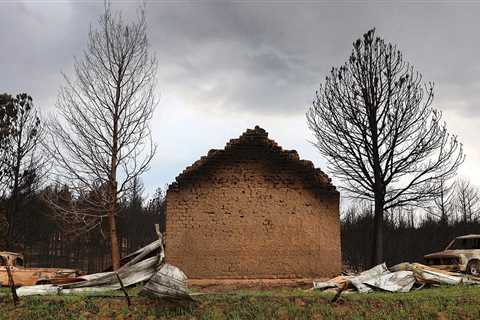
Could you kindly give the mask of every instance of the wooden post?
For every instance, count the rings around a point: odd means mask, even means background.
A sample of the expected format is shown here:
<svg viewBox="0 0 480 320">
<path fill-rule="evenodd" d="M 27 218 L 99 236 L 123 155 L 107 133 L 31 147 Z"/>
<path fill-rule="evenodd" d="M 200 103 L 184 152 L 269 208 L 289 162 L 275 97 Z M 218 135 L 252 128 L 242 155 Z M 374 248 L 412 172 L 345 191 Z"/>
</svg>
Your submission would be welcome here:
<svg viewBox="0 0 480 320">
<path fill-rule="evenodd" d="M 331 301 L 331 303 L 333 303 L 337 301 L 343 291 L 346 290 L 349 284 L 349 283 L 350 282 L 346 281 L 341 288 L 339 288 L 335 296 L 334 297 Z"/>
<path fill-rule="evenodd" d="M 122 290 L 126 298 L 128 306 L 131 306 L 131 301 L 129 296 L 125 288 L 121 279 L 118 274 L 118 273 L 115 272 L 115 274 L 120 284 Z"/>
<path fill-rule="evenodd" d="M 6 266 L 6 270 L 8 275 L 9 283 L 10 288 L 11 290 L 13 301 L 16 307 L 19 301 L 19 298 L 16 292 L 15 285 L 13 278 L 13 276 L 10 269 L 10 266 Z"/>
</svg>

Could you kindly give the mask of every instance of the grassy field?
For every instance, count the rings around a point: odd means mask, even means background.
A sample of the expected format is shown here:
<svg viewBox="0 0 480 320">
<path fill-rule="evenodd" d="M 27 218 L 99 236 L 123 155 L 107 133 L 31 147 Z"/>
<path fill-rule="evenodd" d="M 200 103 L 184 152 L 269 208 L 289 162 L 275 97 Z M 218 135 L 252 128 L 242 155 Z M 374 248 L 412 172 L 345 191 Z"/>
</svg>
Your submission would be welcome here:
<svg viewBox="0 0 480 320">
<path fill-rule="evenodd" d="M 130 289 L 133 306 L 128 307 L 123 296 L 116 292 L 107 297 L 90 296 L 86 295 L 33 297 L 23 298 L 18 306 L 14 306 L 7 290 L 0 288 L 0 319 L 143 319 L 291 319 L 480 319 L 480 287 L 447 287 L 427 289 L 403 294 L 379 293 L 363 294 L 353 293 L 344 295 L 335 303 L 329 303 L 332 294 L 295 289 L 277 289 L 270 291 L 256 291 L 248 290 L 229 293 L 205 294 L 195 296 L 195 304 L 178 305 L 138 296 L 138 289 Z"/>
</svg>

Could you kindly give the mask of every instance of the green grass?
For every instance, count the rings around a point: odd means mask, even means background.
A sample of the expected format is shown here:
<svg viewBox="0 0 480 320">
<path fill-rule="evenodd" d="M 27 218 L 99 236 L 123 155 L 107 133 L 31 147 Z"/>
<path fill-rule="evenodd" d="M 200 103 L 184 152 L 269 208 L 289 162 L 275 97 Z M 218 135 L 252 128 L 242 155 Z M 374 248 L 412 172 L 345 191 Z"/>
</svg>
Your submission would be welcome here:
<svg viewBox="0 0 480 320">
<path fill-rule="evenodd" d="M 367 294 L 352 293 L 343 295 L 336 303 L 329 303 L 334 294 L 296 289 L 277 289 L 269 291 L 238 290 L 230 293 L 208 294 L 194 296 L 196 303 L 180 305 L 139 296 L 137 288 L 129 289 L 133 304 L 129 309 L 120 291 L 101 296 L 85 295 L 22 297 L 19 306 L 15 307 L 12 302 L 9 290 L 5 288 L 0 288 L 0 320 L 7 319 L 134 319 L 197 319 L 201 320 L 226 319 L 234 320 L 239 319 L 480 319 L 480 287 L 465 286 L 426 289 L 402 294 L 378 292 Z"/>
</svg>

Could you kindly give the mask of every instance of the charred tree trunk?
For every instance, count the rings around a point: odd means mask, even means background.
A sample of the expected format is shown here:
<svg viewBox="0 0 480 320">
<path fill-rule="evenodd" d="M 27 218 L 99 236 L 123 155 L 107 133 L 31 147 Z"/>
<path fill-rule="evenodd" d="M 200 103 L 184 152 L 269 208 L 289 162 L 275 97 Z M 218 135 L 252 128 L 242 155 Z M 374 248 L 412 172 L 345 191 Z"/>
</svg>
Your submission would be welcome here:
<svg viewBox="0 0 480 320">
<path fill-rule="evenodd" d="M 15 218 L 17 214 L 18 202 L 19 185 L 20 169 L 21 159 L 20 154 L 20 150 L 17 153 L 13 170 L 13 177 L 14 181 L 13 182 L 12 193 L 9 202 L 10 202 L 7 217 L 8 217 L 7 221 L 8 225 L 7 240 L 7 249 L 12 251 L 15 241 Z M 21 147 L 21 138 L 19 138 L 17 147 L 19 150 Z"/>
<path fill-rule="evenodd" d="M 384 241 L 383 233 L 384 229 L 383 225 L 384 221 L 384 199 L 375 199 L 374 223 L 374 229 L 372 251 L 372 257 L 371 264 L 372 266 L 380 264 L 384 261 L 383 246 L 383 239 Z"/>
<path fill-rule="evenodd" d="M 117 225 L 116 221 L 117 203 L 117 195 L 116 182 L 112 183 L 111 195 L 112 199 L 111 200 L 111 206 L 108 215 L 109 227 L 110 235 L 111 247 L 112 265 L 114 271 L 120 268 L 120 255 L 118 237 Z"/>
</svg>

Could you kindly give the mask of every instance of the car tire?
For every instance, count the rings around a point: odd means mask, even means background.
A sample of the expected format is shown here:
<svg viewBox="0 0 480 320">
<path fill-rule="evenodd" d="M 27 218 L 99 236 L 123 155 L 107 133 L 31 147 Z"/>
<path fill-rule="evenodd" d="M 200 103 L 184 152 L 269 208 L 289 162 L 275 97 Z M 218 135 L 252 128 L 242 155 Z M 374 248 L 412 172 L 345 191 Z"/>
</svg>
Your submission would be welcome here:
<svg viewBox="0 0 480 320">
<path fill-rule="evenodd" d="M 478 260 L 473 260 L 468 263 L 466 271 L 467 271 L 467 273 L 473 276 L 480 277 L 480 261 Z"/>
</svg>

